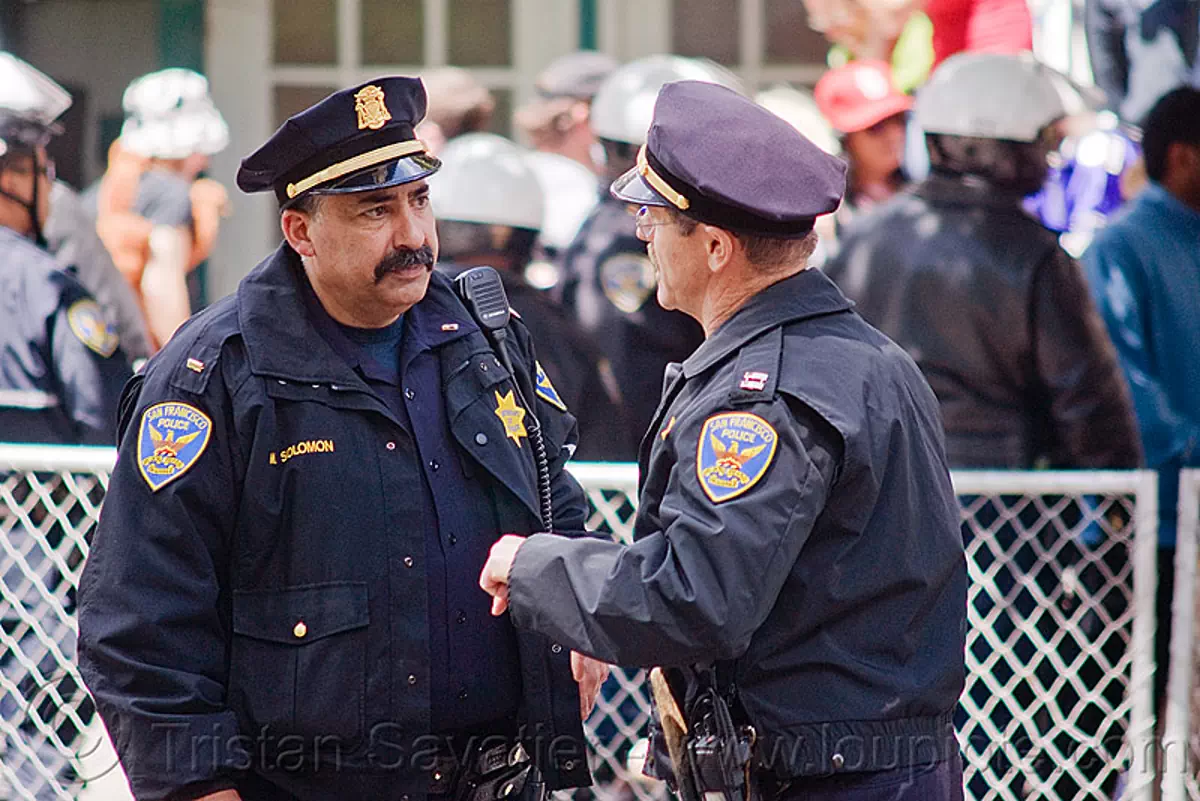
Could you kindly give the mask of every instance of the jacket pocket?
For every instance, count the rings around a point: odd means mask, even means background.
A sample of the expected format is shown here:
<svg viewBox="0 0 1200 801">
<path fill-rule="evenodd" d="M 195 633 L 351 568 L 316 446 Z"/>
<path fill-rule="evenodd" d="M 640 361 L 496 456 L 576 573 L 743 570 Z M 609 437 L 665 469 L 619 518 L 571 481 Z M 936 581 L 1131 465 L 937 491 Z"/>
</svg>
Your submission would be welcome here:
<svg viewBox="0 0 1200 801">
<path fill-rule="evenodd" d="M 232 616 L 233 636 L 230 677 L 231 701 L 237 711 L 254 726 L 252 737 L 268 726 L 271 733 L 303 736 L 307 747 L 318 741 L 348 750 L 361 739 L 363 730 L 367 640 L 369 619 L 367 586 L 363 582 L 342 582 L 263 591 L 235 591 Z"/>
</svg>

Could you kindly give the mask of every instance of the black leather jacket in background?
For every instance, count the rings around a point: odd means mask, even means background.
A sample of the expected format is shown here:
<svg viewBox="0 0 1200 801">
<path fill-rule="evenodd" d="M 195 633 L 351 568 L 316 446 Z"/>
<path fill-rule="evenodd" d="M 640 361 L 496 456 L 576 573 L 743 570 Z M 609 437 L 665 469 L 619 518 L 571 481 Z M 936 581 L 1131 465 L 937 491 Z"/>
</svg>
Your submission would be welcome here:
<svg viewBox="0 0 1200 801">
<path fill-rule="evenodd" d="M 1125 468 L 1141 464 L 1141 447 L 1132 404 L 1112 346 L 1077 263 L 1060 248 L 1054 235 L 1022 210 L 1020 198 L 984 184 L 936 175 L 864 217 L 848 231 L 839 254 L 825 269 L 869 321 L 905 348 L 920 366 L 940 402 L 946 432 L 948 461 L 952 467 L 1021 469 L 1041 465 L 1064 468 Z"/>
</svg>

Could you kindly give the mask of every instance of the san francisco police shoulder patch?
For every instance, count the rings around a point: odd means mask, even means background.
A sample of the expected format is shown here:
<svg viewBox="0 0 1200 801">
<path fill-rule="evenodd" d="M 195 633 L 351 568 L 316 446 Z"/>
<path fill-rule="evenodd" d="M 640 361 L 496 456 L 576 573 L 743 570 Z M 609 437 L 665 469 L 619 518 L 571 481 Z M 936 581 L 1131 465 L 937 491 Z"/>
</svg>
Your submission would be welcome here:
<svg viewBox="0 0 1200 801">
<path fill-rule="evenodd" d="M 107 322 L 101 308 L 94 300 L 84 299 L 75 302 L 68 308 L 67 315 L 68 324 L 73 334 L 87 347 L 104 358 L 108 358 L 115 352 L 119 344 L 119 338 L 114 327 Z"/>
<path fill-rule="evenodd" d="M 567 411 L 567 407 L 551 383 L 540 362 L 535 361 L 536 369 L 536 387 L 535 391 L 538 397 L 562 411 Z"/>
<path fill-rule="evenodd" d="M 154 404 L 143 411 L 138 438 L 138 464 L 141 474 L 153 491 L 157 491 L 189 470 L 203 454 L 211 437 L 212 429 L 211 419 L 201 411 L 186 403 L 172 401 Z"/>
<path fill-rule="evenodd" d="M 741 412 L 726 412 L 711 416 L 705 422 L 700 433 L 697 456 L 697 474 L 704 492 L 714 504 L 727 501 L 748 491 L 764 476 L 773 459 L 779 439 L 774 428 L 757 415 Z"/>
</svg>

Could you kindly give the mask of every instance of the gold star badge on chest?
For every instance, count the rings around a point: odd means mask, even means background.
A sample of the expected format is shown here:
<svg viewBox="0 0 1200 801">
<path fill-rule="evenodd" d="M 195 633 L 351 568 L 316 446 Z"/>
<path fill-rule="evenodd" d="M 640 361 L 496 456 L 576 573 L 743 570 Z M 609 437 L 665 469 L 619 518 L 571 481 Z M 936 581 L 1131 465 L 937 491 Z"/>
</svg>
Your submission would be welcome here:
<svg viewBox="0 0 1200 801">
<path fill-rule="evenodd" d="M 494 412 L 504 425 L 505 434 L 521 447 L 520 437 L 529 437 L 523 422 L 527 411 L 518 406 L 515 401 L 514 393 L 511 389 L 507 394 L 502 396 L 497 390 L 494 394 L 497 402 L 497 406 Z"/>
</svg>

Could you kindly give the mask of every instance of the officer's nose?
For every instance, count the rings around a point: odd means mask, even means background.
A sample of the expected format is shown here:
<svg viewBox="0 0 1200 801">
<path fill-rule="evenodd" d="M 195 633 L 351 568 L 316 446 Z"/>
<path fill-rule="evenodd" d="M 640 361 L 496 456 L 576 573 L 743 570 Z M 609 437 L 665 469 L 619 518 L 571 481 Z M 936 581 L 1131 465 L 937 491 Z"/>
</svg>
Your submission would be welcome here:
<svg viewBox="0 0 1200 801">
<path fill-rule="evenodd" d="M 417 249 L 426 243 L 426 232 L 420 217 L 411 209 L 405 209 L 403 213 L 394 216 L 393 245 L 397 248 Z"/>
</svg>

